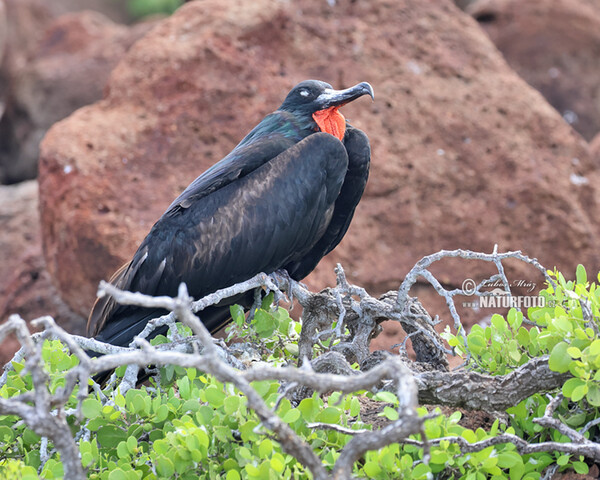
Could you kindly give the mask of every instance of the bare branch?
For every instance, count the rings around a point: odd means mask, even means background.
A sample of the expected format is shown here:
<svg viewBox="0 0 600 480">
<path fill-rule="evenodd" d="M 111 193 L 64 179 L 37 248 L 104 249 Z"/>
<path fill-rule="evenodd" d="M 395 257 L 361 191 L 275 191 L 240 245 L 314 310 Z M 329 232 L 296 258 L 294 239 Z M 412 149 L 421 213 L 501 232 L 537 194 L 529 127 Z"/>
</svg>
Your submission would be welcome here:
<svg viewBox="0 0 600 480">
<path fill-rule="evenodd" d="M 517 404 L 535 393 L 553 390 L 560 387 L 571 375 L 551 371 L 548 366 L 548 356 L 536 357 L 505 376 L 490 376 L 477 373 L 464 371 L 444 372 L 425 372 L 414 375 L 419 389 L 419 400 L 423 403 L 444 405 L 479 410 L 501 411 Z"/>
</svg>

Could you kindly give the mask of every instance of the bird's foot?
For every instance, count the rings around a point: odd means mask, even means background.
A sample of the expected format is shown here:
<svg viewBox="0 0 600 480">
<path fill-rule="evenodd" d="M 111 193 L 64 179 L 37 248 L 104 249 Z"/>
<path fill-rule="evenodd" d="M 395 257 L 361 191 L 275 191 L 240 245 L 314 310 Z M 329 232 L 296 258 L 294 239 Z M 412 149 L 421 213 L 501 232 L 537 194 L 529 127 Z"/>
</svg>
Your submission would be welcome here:
<svg viewBox="0 0 600 480">
<path fill-rule="evenodd" d="M 275 271 L 272 275 L 275 282 L 280 290 L 281 291 L 275 293 L 275 301 L 277 305 L 283 295 L 281 294 L 282 286 L 281 284 L 283 283 L 283 289 L 286 293 L 289 304 L 293 307 L 293 303 L 294 299 L 293 294 L 293 290 L 292 285 L 296 282 L 291 277 L 288 272 L 284 269 L 280 269 Z"/>
</svg>

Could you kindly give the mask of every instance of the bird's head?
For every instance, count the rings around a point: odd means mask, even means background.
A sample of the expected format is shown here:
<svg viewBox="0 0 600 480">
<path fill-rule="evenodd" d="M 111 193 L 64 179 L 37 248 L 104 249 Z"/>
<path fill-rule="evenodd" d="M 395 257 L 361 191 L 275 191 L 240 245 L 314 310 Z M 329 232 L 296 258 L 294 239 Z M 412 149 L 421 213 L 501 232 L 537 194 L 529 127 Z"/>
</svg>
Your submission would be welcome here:
<svg viewBox="0 0 600 480">
<path fill-rule="evenodd" d="M 340 107 L 366 94 L 374 98 L 373 89 L 369 83 L 363 82 L 343 90 L 335 90 L 327 83 L 315 80 L 306 80 L 295 86 L 289 93 L 279 109 L 290 112 L 297 116 L 303 117 L 317 129 L 331 134 L 342 140 L 344 136 L 346 125 L 344 116 L 339 111 Z"/>
</svg>

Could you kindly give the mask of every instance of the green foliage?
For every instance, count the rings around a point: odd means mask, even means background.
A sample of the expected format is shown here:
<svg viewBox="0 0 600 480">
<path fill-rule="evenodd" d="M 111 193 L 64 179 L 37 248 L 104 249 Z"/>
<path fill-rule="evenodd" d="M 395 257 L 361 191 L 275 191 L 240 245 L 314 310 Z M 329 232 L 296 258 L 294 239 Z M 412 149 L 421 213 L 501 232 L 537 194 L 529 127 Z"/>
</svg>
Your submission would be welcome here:
<svg viewBox="0 0 600 480">
<path fill-rule="evenodd" d="M 495 375 L 506 374 L 535 357 L 548 354 L 550 370 L 573 375 L 563 384 L 562 393 L 566 397 L 557 411 L 559 418 L 572 428 L 580 428 L 590 421 L 598 418 L 600 402 L 600 341 L 596 332 L 600 331 L 600 290 L 595 283 L 589 284 L 584 266 L 578 265 L 576 272 L 576 281 L 567 281 L 559 271 L 548 272 L 556 286 L 550 285 L 539 294 L 545 299 L 545 306 L 528 309 L 528 318 L 535 324 L 529 327 L 523 326 L 523 314 L 512 308 L 505 318 L 497 314 L 493 315 L 489 326 L 474 325 L 466 338 L 467 348 L 459 336 L 452 334 L 447 328 L 443 335 L 456 352 L 465 357 L 469 352 L 474 366 L 480 372 Z M 533 423 L 533 418 L 543 416 L 548 399 L 540 395 L 534 395 L 508 410 L 517 434 L 527 439 L 535 438 L 541 441 L 569 441 L 556 431 L 548 431 L 539 425 Z M 579 459 L 572 459 L 567 455 L 555 455 L 554 461 L 560 460 L 559 465 L 572 467 L 578 472 L 587 471 L 587 466 Z M 590 433 L 595 434 L 598 430 L 594 429 L 584 434 L 589 438 Z"/>
<path fill-rule="evenodd" d="M 258 418 L 247 406 L 246 397 L 232 386 L 196 370 L 167 365 L 148 385 L 125 392 L 104 391 L 105 399 L 91 393 L 81 406 L 82 419 L 75 418 L 77 389 L 64 409 L 78 443 L 82 462 L 90 479 L 104 480 L 179 479 L 310 479 L 310 474 L 262 427 Z M 595 284 L 589 284 L 583 267 L 577 269 L 577 282 L 566 282 L 559 272 L 552 273 L 557 285 L 540 293 L 547 299 L 546 307 L 530 309 L 527 316 L 537 324 L 530 327 L 521 313 L 511 309 L 506 318 L 494 314 L 488 327 L 474 326 L 463 344 L 462 338 L 447 331 L 444 336 L 459 354 L 470 355 L 472 367 L 487 374 L 502 376 L 537 356 L 548 354 L 551 369 L 573 375 L 561 388 L 566 398 L 557 411 L 561 420 L 576 429 L 597 417 L 600 400 L 600 342 L 593 333 L 598 328 L 599 294 Z M 354 467 L 355 476 L 377 479 L 401 478 L 410 479 L 450 478 L 455 479 L 538 479 L 547 466 L 554 463 L 582 474 L 588 472 L 584 459 L 556 453 L 519 454 L 513 444 L 499 444 L 474 453 L 462 454 L 459 446 L 442 439 L 431 447 L 429 462 L 425 463 L 423 449 L 413 444 L 393 444 L 367 454 Z M 398 398 L 391 392 L 358 392 L 349 396 L 333 393 L 326 398 L 315 394 L 294 406 L 285 398 L 279 402 L 276 412 L 313 449 L 327 467 L 332 467 L 351 436 L 337 431 L 308 428 L 310 422 L 330 423 L 353 429 L 371 429 L 361 418 L 363 402 L 378 402 L 382 422 L 398 420 Z M 277 366 L 291 362 L 298 351 L 297 343 L 301 327 L 283 308 L 273 307 L 269 296 L 249 322 L 241 307 L 231 307 L 233 322 L 228 328 L 229 340 L 248 342 L 260 350 L 261 360 Z M 425 435 L 430 441 L 456 435 L 472 443 L 510 432 L 530 441 L 569 441 L 559 433 L 542 427 L 532 421 L 543 414 L 549 400 L 538 393 L 509 409 L 510 425 L 502 425 L 496 420 L 488 431 L 467 429 L 459 424 L 461 413 L 444 415 L 439 411 L 425 423 Z M 40 456 L 41 439 L 14 415 L 0 417 L 0 478 L 50 479 L 63 477 L 59 455 L 48 445 L 49 458 L 43 465 Z M 43 358 L 51 379 L 49 389 L 54 391 L 65 383 L 65 372 L 79 363 L 59 341 L 44 341 Z M 0 397 L 10 398 L 32 390 L 32 382 L 22 363 L 13 362 L 14 370 L 0 390 Z M 269 407 L 274 409 L 279 399 L 279 383 L 263 380 L 252 385 Z M 189 328 L 177 326 L 178 335 L 190 335 Z M 153 340 L 154 344 L 168 341 L 164 336 Z M 592 427 L 585 436 L 598 434 Z M 429 414 L 421 407 L 419 415 Z"/>
<path fill-rule="evenodd" d="M 273 295 L 272 293 L 263 299 L 261 307 L 255 312 L 251 321 L 247 322 L 243 309 L 238 305 L 230 306 L 230 312 L 234 321 L 225 329 L 228 335 L 227 341 L 235 339 L 250 343 L 253 347 L 258 348 L 265 361 L 274 364 L 280 364 L 287 363 L 291 357 L 297 356 L 298 350 L 297 344 L 302 325 L 295 321 L 289 316 L 289 312 L 282 307 L 272 307 Z"/>
<path fill-rule="evenodd" d="M 139 18 L 151 15 L 164 14 L 170 15 L 180 6 L 183 4 L 183 0 L 126 0 L 126 6 L 129 13 L 131 15 L 135 18 Z"/>
</svg>

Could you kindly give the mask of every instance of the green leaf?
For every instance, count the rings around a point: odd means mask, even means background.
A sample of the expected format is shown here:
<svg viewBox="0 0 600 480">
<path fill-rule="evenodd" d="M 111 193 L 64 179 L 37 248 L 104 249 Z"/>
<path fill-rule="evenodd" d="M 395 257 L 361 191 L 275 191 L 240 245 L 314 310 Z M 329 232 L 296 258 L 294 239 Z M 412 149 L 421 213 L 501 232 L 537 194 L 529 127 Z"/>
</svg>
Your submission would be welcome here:
<svg viewBox="0 0 600 480">
<path fill-rule="evenodd" d="M 521 326 L 518 330 L 516 337 L 517 340 L 522 347 L 526 347 L 531 343 L 529 331 L 524 327 Z"/>
<path fill-rule="evenodd" d="M 394 405 L 398 405 L 399 401 L 396 395 L 390 392 L 386 391 L 382 391 L 377 393 L 376 394 L 373 398 L 377 401 L 381 401 L 394 404 Z"/>
<path fill-rule="evenodd" d="M 12 429 L 10 427 L 6 426 L 0 426 L 0 442 L 3 442 L 8 444 L 12 442 L 14 438 L 14 433 Z"/>
<path fill-rule="evenodd" d="M 575 389 L 585 384 L 585 381 L 581 379 L 577 378 L 570 378 L 563 384 L 562 391 L 563 395 L 568 398 L 571 398 Z"/>
<path fill-rule="evenodd" d="M 100 427 L 97 433 L 97 440 L 103 447 L 108 448 L 113 448 L 117 446 L 119 442 L 127 440 L 127 435 L 125 431 L 120 428 L 112 425 L 106 425 L 101 427 Z"/>
<path fill-rule="evenodd" d="M 572 400 L 576 402 L 582 399 L 588 392 L 588 387 L 587 383 L 584 382 L 583 384 L 576 387 L 573 391 L 571 397 Z"/>
<path fill-rule="evenodd" d="M 286 342 L 284 347 L 287 353 L 293 357 L 297 357 L 299 353 L 299 348 L 297 344 L 296 343 Z"/>
<path fill-rule="evenodd" d="M 120 468 L 116 468 L 110 472 L 108 476 L 108 480 L 127 480 L 127 476 L 125 472 Z"/>
<path fill-rule="evenodd" d="M 363 470 L 368 477 L 369 478 L 376 478 L 381 472 L 381 468 L 378 464 L 378 463 L 371 461 L 364 463 Z"/>
<path fill-rule="evenodd" d="M 498 454 L 498 461 L 497 465 L 501 468 L 510 468 L 523 463 L 522 457 L 516 452 L 512 451 L 503 451 Z"/>
<path fill-rule="evenodd" d="M 580 264 L 579 263 L 576 269 L 576 280 L 578 284 L 583 284 L 584 286 L 587 282 L 587 275 L 584 266 Z"/>
<path fill-rule="evenodd" d="M 497 314 L 493 314 L 493 315 L 491 319 L 491 323 L 495 328 L 498 332 L 503 333 L 507 331 L 508 330 L 506 321 L 504 319 L 501 315 Z"/>
<path fill-rule="evenodd" d="M 271 459 L 270 461 L 270 465 L 273 470 L 280 474 L 285 470 L 285 460 L 281 454 L 277 453 L 275 453 Z"/>
<path fill-rule="evenodd" d="M 176 381 L 180 395 L 182 399 L 186 400 L 190 398 L 190 382 L 187 376 L 184 377 L 179 379 Z"/>
<path fill-rule="evenodd" d="M 412 471 L 412 477 L 416 479 L 427 479 L 431 477 L 431 470 L 428 465 L 422 464 L 424 463 L 418 463 Z"/>
<path fill-rule="evenodd" d="M 238 471 L 232 469 L 228 471 L 226 476 L 226 480 L 241 480 L 241 477 Z"/>
<path fill-rule="evenodd" d="M 575 472 L 579 474 L 586 475 L 589 473 L 589 466 L 584 462 L 579 461 L 575 462 L 572 462 L 572 467 L 574 468 Z"/>
<path fill-rule="evenodd" d="M 586 396 L 587 401 L 592 405 L 596 407 L 600 407 L 600 386 L 594 383 L 589 385 L 588 392 Z"/>
<path fill-rule="evenodd" d="M 244 325 L 245 321 L 244 308 L 239 305 L 235 304 L 230 306 L 230 313 L 233 320 L 236 324 L 236 325 L 241 326 L 240 327 Z"/>
<path fill-rule="evenodd" d="M 159 423 L 165 421 L 168 417 L 169 413 L 169 409 L 167 405 L 163 404 L 158 407 L 155 417 L 152 421 L 155 423 Z"/>
<path fill-rule="evenodd" d="M 264 439 L 259 445 L 258 450 L 260 458 L 266 458 L 271 457 L 271 455 L 273 451 L 273 446 L 271 440 L 267 439 Z"/>
<path fill-rule="evenodd" d="M 561 373 L 563 373 L 569 370 L 569 365 L 571 361 L 571 357 L 567 354 L 568 344 L 564 342 L 560 342 L 554 346 L 550 355 L 549 362 L 549 366 L 551 370 Z"/>
<path fill-rule="evenodd" d="M 555 313 L 555 317 L 551 323 L 558 329 L 563 332 L 570 333 L 573 331 L 573 326 L 567 317 L 565 312 L 560 307 L 556 307 L 557 313 Z"/>
<path fill-rule="evenodd" d="M 265 311 L 269 311 L 270 310 L 273 303 L 274 297 L 274 292 L 271 292 L 263 298 L 261 303 L 261 307 L 260 308 Z"/>
<path fill-rule="evenodd" d="M 389 419 L 389 420 L 394 421 L 398 419 L 399 417 L 398 411 L 388 406 L 385 406 L 383 412 L 379 415 L 382 415 Z"/>
<path fill-rule="evenodd" d="M 339 408 L 329 406 L 324 409 L 317 415 L 316 420 L 318 422 L 333 424 L 339 422 L 341 411 Z"/>
<path fill-rule="evenodd" d="M 126 442 L 129 453 L 134 454 L 137 448 L 138 444 L 137 440 L 134 436 L 129 436 Z"/>
<path fill-rule="evenodd" d="M 478 355 L 482 351 L 487 348 L 487 342 L 483 335 L 484 334 L 479 335 L 471 333 L 467 337 L 467 342 L 469 349 L 473 354 Z"/>
<path fill-rule="evenodd" d="M 574 359 L 577 359 L 581 357 L 582 353 L 580 349 L 576 347 L 569 347 L 568 349 L 567 347 L 567 352 L 570 357 Z"/>
<path fill-rule="evenodd" d="M 297 408 L 293 408 L 293 409 L 288 410 L 283 417 L 282 420 L 287 423 L 293 423 L 297 421 L 301 416 L 301 412 Z"/>
<path fill-rule="evenodd" d="M 277 327 L 277 323 L 273 315 L 266 311 L 261 309 L 260 309 L 255 312 L 254 318 L 252 323 L 255 327 L 256 333 L 262 338 L 268 338 L 272 336 L 274 332 Z"/>
<path fill-rule="evenodd" d="M 219 408 L 223 405 L 226 394 L 222 390 L 215 387 L 209 387 L 205 390 L 206 398 L 208 403 L 215 408 Z"/>
<path fill-rule="evenodd" d="M 227 415 L 232 415 L 238 411 L 240 407 L 241 400 L 239 396 L 234 395 L 225 398 L 223 402 L 224 410 Z"/>
<path fill-rule="evenodd" d="M 97 399 L 93 398 L 86 398 L 82 403 L 82 414 L 87 418 L 94 418 L 101 414 L 102 408 L 102 404 Z"/>
<path fill-rule="evenodd" d="M 122 441 L 118 444 L 117 449 L 117 456 L 122 459 L 126 459 L 130 457 L 129 451 L 128 451 L 126 442 Z"/>
<path fill-rule="evenodd" d="M 359 415 L 360 413 L 360 402 L 357 397 L 352 397 L 350 404 L 350 416 L 355 417 Z"/>
<path fill-rule="evenodd" d="M 156 470 L 159 475 L 169 478 L 173 476 L 175 472 L 175 468 L 173 463 L 170 459 L 163 455 L 156 456 L 155 462 Z"/>
<path fill-rule="evenodd" d="M 600 339 L 596 339 L 590 344 L 589 349 L 589 354 L 595 357 L 599 356 L 600 354 Z"/>
<path fill-rule="evenodd" d="M 119 394 L 118 394 L 114 396 L 114 401 L 117 406 L 121 408 L 125 407 L 125 398 L 123 395 Z"/>
</svg>

